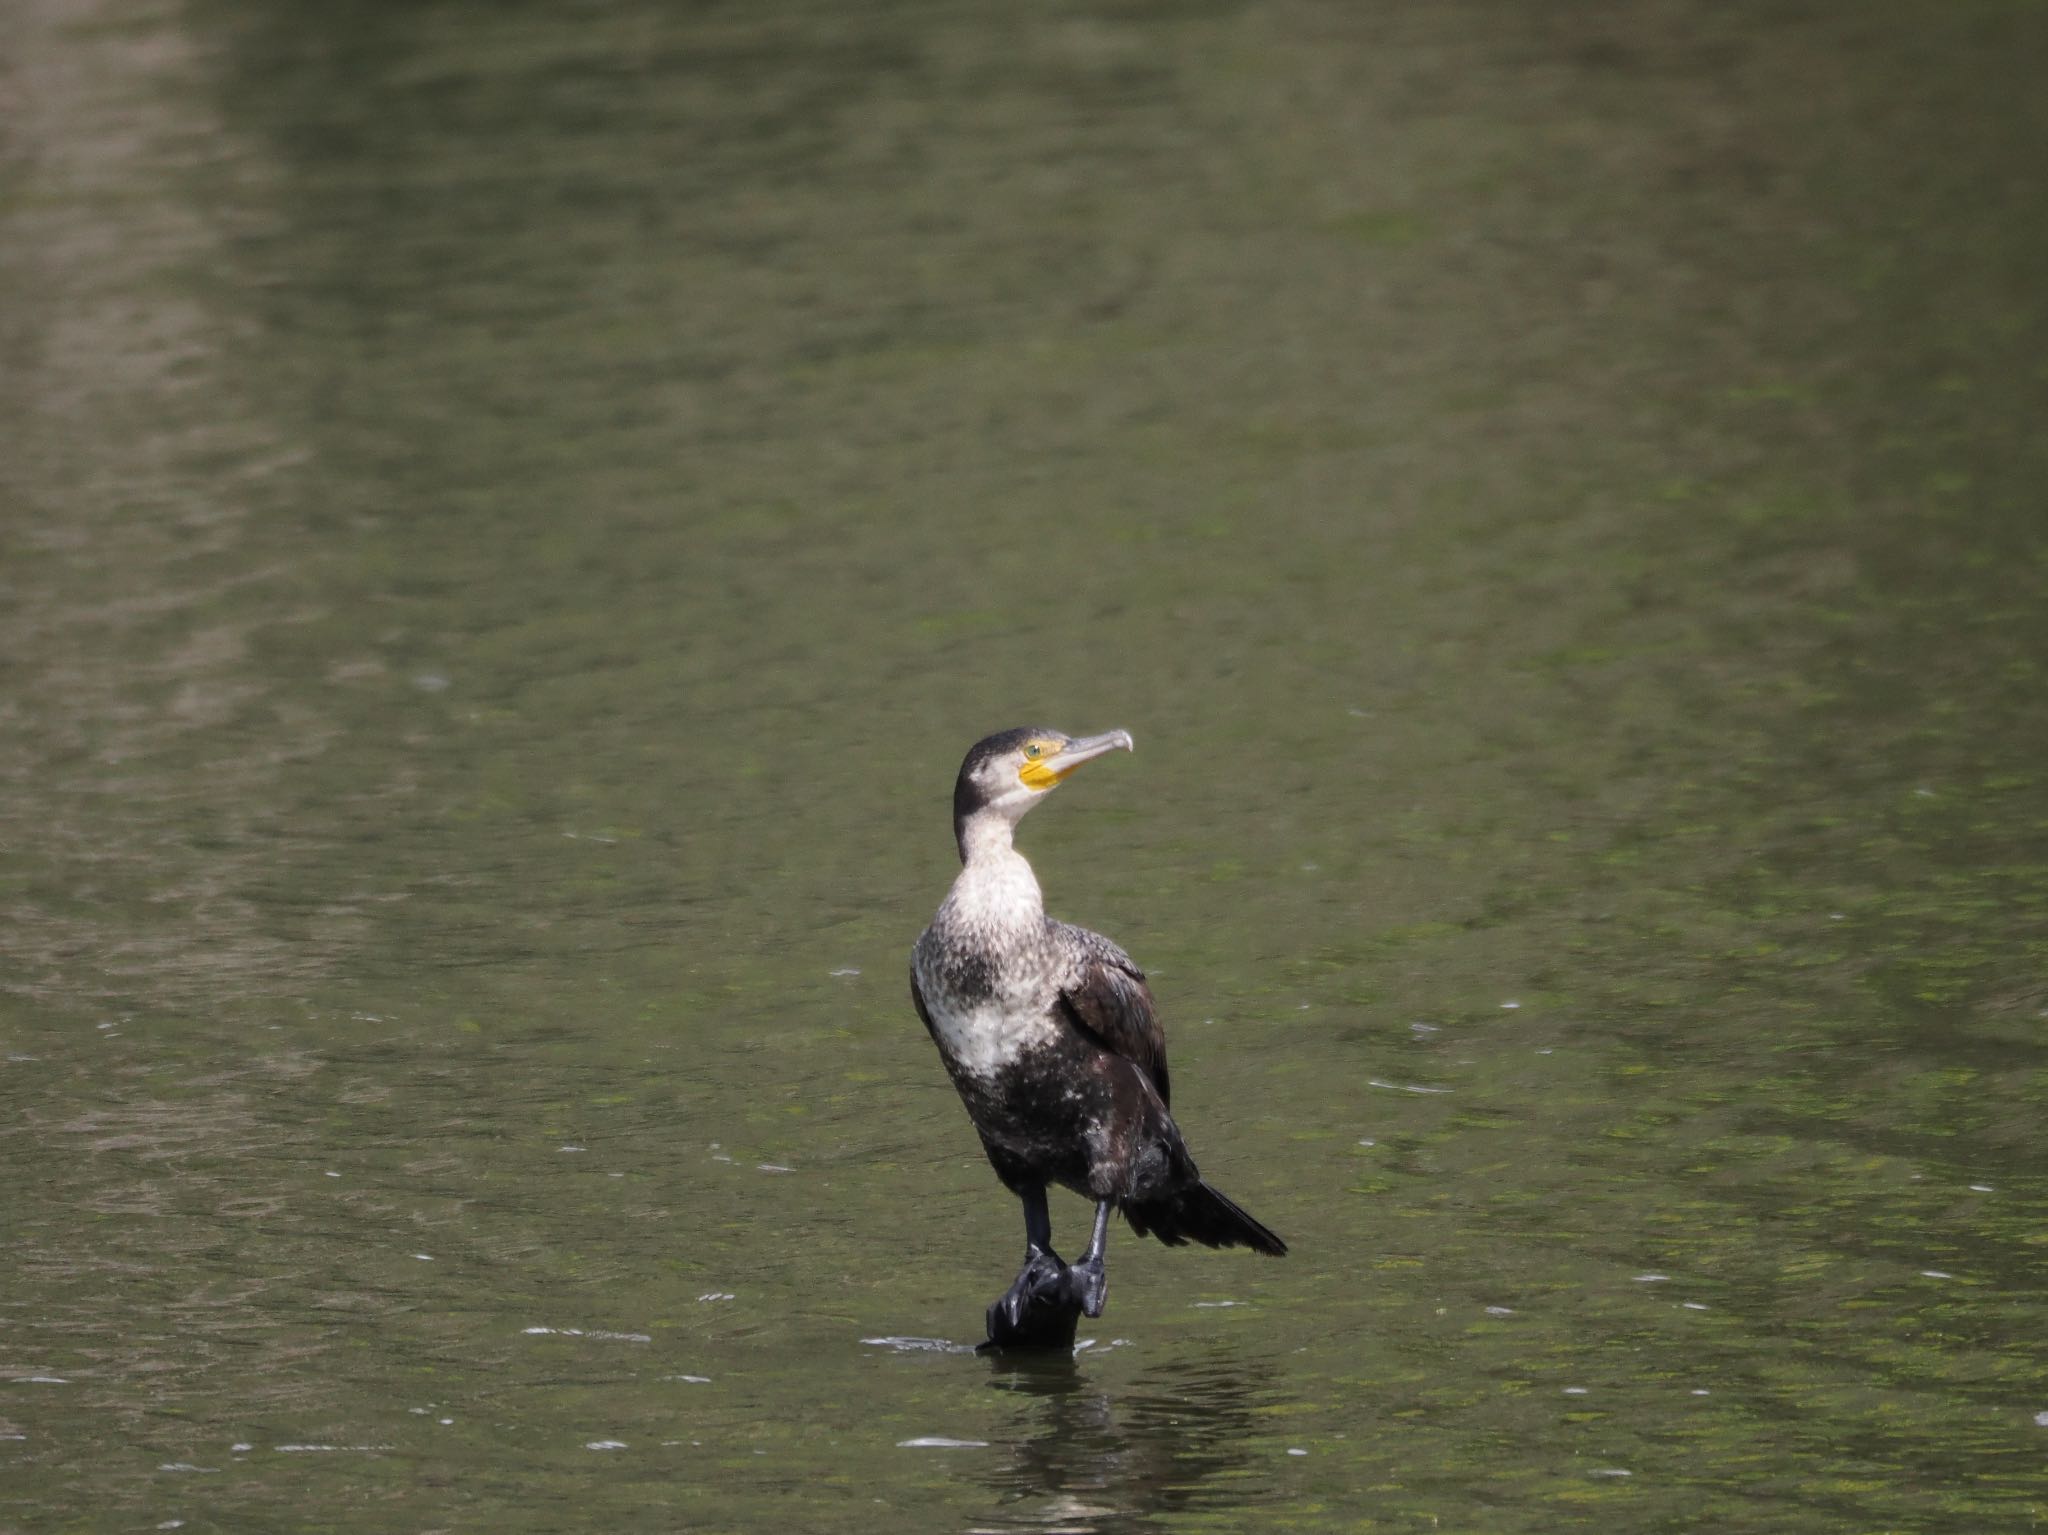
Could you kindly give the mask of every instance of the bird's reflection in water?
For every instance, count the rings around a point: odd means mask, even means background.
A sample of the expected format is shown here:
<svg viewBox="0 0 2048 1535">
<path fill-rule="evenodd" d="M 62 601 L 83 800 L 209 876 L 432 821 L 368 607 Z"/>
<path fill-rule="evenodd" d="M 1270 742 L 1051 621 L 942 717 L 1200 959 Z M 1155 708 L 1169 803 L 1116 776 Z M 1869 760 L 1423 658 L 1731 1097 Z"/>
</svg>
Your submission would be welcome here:
<svg viewBox="0 0 2048 1535">
<path fill-rule="evenodd" d="M 1241 1506 L 1253 1489 L 1244 1479 L 1258 1406 L 1273 1399 L 1269 1371 L 1219 1349 L 1202 1358 L 1149 1367 L 1130 1382 L 1112 1387 L 1091 1375 L 1088 1355 L 998 1356 L 991 1361 L 993 1387 L 1019 1395 L 1017 1434 L 1008 1458 L 986 1462 L 998 1508 L 978 1529 L 1088 1532 L 1098 1535 L 1153 1529 L 1155 1517 L 1203 1507 Z"/>
</svg>

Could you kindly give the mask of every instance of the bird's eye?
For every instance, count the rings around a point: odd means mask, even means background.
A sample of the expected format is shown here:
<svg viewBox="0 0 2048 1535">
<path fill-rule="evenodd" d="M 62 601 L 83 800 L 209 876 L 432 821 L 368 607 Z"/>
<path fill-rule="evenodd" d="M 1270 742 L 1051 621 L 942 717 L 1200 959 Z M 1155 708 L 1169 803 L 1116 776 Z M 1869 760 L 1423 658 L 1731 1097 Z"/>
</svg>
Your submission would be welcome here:
<svg viewBox="0 0 2048 1535">
<path fill-rule="evenodd" d="M 1042 747 L 1036 743 L 1031 743 L 1024 748 L 1024 755 L 1029 760 L 1036 760 L 1042 755 Z"/>
</svg>

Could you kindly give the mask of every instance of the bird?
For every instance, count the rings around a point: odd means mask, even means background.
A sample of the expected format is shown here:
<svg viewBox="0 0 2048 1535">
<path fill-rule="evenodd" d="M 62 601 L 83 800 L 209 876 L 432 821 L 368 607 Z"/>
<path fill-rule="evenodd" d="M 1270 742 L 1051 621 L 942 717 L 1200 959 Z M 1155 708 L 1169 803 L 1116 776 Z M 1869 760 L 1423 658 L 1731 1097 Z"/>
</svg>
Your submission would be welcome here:
<svg viewBox="0 0 2048 1535">
<path fill-rule="evenodd" d="M 1164 1031 L 1146 975 L 1120 946 L 1096 932 L 1048 917 L 1033 868 L 1012 844 L 1020 820 L 1082 765 L 1135 743 L 1126 729 L 1077 738 L 1040 726 L 988 735 L 966 753 L 955 785 L 953 813 L 961 870 L 911 955 L 911 996 L 1000 1180 L 1022 1203 L 1026 1237 L 1025 1262 L 1010 1290 L 988 1309 L 989 1342 L 1029 1341 L 1037 1318 L 1064 1313 L 1069 1340 L 1075 1313 L 1099 1317 L 1107 1296 L 1106 1228 L 1113 1210 L 1137 1233 L 1173 1246 L 1247 1247 L 1272 1257 L 1287 1253 L 1285 1241 L 1204 1180 L 1173 1117 Z M 1093 1231 L 1080 1261 L 1067 1265 L 1053 1249 L 1047 1192 L 1055 1183 L 1095 1202 Z"/>
</svg>

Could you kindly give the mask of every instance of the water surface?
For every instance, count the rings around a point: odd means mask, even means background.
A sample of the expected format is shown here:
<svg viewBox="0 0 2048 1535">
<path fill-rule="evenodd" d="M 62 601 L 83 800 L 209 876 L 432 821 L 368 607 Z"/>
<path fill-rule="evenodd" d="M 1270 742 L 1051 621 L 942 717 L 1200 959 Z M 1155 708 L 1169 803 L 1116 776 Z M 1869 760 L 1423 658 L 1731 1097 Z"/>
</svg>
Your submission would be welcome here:
<svg viewBox="0 0 2048 1535">
<path fill-rule="evenodd" d="M 2039 5 L 1204 6 L 347 6 L 328 12 L 23 0 L 0 23 L 7 119 L 0 184 L 0 1122 L 10 1274 L 0 1299 L 0 1524 L 26 1529 L 2013 1529 L 2044 1506 L 2048 787 L 2043 780 L 2048 366 Z M 1206 1172 L 1293 1244 L 1284 1263 L 1111 1240 L 1111 1306 L 1076 1359 L 995 1363 L 962 1351 L 1016 1261 L 1020 1234 L 905 998 L 906 949 L 951 878 L 950 777 L 973 738 L 1018 722 L 1133 731 L 1139 750 L 1082 774 L 1023 833 L 1056 912 L 1111 932 L 1150 969 L 1169 1022 L 1179 1109 Z"/>
</svg>

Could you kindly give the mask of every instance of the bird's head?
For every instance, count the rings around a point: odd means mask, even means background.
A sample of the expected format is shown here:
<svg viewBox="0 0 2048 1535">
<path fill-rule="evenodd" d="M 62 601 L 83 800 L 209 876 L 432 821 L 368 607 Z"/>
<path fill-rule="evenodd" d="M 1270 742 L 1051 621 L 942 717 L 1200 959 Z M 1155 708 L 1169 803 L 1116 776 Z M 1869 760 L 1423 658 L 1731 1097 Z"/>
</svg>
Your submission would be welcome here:
<svg viewBox="0 0 2048 1535">
<path fill-rule="evenodd" d="M 963 860 L 968 856 L 969 824 L 983 817 L 993 817 L 1005 837 L 1026 812 L 1081 765 L 1115 749 L 1133 750 L 1132 736 L 1122 729 L 1076 739 L 1049 728 L 1025 727 L 989 736 L 970 749 L 963 762 L 953 795 L 955 828 Z"/>
</svg>

